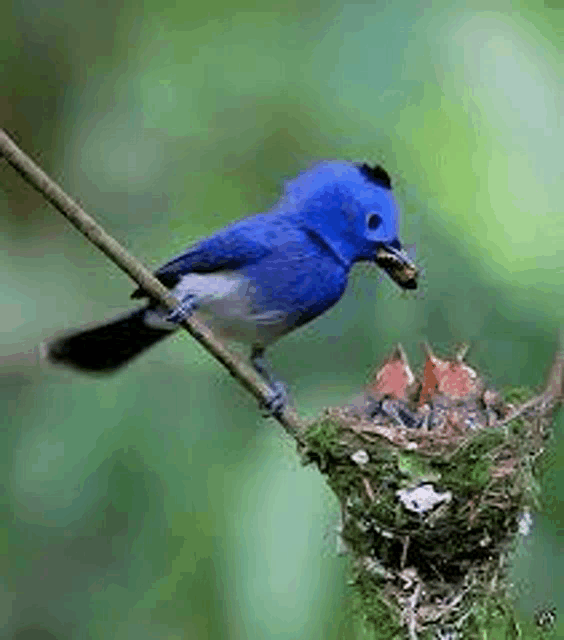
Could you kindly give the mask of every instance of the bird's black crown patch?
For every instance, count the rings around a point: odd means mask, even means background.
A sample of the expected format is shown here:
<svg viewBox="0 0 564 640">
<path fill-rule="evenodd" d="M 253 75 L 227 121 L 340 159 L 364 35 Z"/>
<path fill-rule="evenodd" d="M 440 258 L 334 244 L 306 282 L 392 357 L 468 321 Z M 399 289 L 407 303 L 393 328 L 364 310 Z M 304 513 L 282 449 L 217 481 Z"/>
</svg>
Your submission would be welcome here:
<svg viewBox="0 0 564 640">
<path fill-rule="evenodd" d="M 389 190 L 392 190 L 391 178 L 384 168 L 378 165 L 371 167 L 368 164 L 365 163 L 356 165 L 365 177 L 372 182 Z"/>
</svg>

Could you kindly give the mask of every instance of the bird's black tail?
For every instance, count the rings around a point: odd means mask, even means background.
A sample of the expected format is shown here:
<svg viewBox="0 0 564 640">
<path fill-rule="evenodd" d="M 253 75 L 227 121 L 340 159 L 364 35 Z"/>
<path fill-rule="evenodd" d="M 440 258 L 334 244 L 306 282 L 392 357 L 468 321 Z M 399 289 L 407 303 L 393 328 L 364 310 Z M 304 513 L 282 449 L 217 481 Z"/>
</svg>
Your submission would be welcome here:
<svg viewBox="0 0 564 640">
<path fill-rule="evenodd" d="M 151 327 L 145 322 L 146 308 L 142 308 L 117 317 L 104 324 L 70 334 L 54 340 L 46 345 L 46 358 L 53 363 L 60 363 L 82 371 L 93 372 L 110 373 L 126 364 L 132 359 L 159 341 L 173 333 L 174 329 L 165 329 Z"/>
</svg>

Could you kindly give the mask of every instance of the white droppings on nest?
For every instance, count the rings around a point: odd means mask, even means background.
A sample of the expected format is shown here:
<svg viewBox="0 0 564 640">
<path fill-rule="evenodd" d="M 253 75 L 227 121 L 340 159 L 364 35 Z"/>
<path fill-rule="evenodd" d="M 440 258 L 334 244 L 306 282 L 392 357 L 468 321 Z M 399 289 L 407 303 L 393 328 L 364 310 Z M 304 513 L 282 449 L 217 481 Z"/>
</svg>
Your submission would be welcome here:
<svg viewBox="0 0 564 640">
<path fill-rule="evenodd" d="M 396 494 L 406 509 L 416 513 L 422 514 L 433 509 L 438 504 L 445 502 L 449 503 L 452 499 L 452 493 L 448 491 L 442 493 L 435 491 L 433 484 L 427 483 L 411 489 L 398 490 Z"/>
<path fill-rule="evenodd" d="M 369 454 L 363 449 L 359 449 L 354 453 L 350 456 L 353 461 L 361 467 L 369 462 L 370 460 Z"/>
</svg>

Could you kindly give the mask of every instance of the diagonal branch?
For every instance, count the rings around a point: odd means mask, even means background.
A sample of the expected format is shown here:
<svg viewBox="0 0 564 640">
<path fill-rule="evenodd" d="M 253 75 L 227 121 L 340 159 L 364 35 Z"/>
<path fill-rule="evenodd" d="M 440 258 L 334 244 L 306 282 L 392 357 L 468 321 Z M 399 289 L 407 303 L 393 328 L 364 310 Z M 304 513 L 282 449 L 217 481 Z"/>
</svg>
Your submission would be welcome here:
<svg viewBox="0 0 564 640">
<path fill-rule="evenodd" d="M 135 257 L 128 252 L 73 200 L 38 166 L 14 143 L 5 130 L 0 129 L 0 153 L 15 170 L 34 188 L 40 193 L 84 235 L 137 283 L 146 292 L 155 300 L 171 311 L 177 308 L 178 302 L 164 285 L 157 280 Z M 226 348 L 223 342 L 219 341 L 205 325 L 193 317 L 184 320 L 179 324 L 188 332 L 217 360 L 261 403 L 265 403 L 269 400 L 270 389 L 260 378 L 249 364 Z M 290 408 L 286 408 L 283 413 L 274 416 L 284 428 L 299 444 L 303 444 L 301 433 L 303 426 L 296 412 Z"/>
</svg>

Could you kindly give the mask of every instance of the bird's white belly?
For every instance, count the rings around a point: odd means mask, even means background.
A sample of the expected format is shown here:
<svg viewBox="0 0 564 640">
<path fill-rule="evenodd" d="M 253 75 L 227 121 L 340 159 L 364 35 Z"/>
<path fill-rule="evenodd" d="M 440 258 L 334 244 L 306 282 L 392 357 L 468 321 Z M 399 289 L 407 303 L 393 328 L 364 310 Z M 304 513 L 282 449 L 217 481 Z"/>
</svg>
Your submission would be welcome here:
<svg viewBox="0 0 564 640">
<path fill-rule="evenodd" d="M 198 305 L 194 315 L 208 326 L 217 334 L 225 338 L 263 345 L 270 343 L 288 330 L 287 314 L 278 310 L 257 311 L 251 303 L 255 287 L 249 279 L 235 273 L 224 273 L 222 274 L 189 274 L 181 279 L 172 292 L 181 302 L 192 295 Z M 148 311 L 145 321 L 156 328 L 176 329 L 175 325 L 165 320 L 163 311 Z"/>
</svg>

